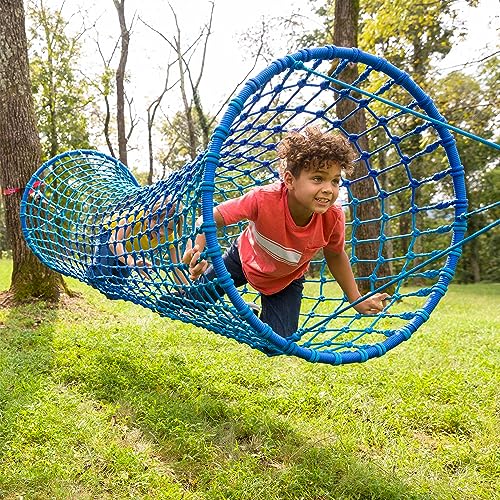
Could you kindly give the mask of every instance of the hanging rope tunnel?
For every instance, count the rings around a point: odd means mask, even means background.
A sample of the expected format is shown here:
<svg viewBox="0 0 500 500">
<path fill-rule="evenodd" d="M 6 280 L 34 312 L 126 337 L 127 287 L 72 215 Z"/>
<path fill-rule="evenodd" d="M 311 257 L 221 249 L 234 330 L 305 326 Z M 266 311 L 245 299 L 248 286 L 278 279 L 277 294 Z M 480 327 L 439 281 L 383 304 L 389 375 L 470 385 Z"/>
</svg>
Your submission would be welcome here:
<svg viewBox="0 0 500 500">
<path fill-rule="evenodd" d="M 248 82 L 232 101 L 212 136 L 208 149 L 169 177 L 150 186 L 141 186 L 121 162 L 100 152 L 84 150 L 66 152 L 45 163 L 33 176 L 24 193 L 21 208 L 22 227 L 29 246 L 42 262 L 58 272 L 89 284 L 110 298 L 128 300 L 170 318 L 191 323 L 273 355 L 290 354 L 312 362 L 335 364 L 359 362 L 382 355 L 407 339 L 429 318 L 453 278 L 466 228 L 467 203 L 463 170 L 451 131 L 427 94 L 406 74 L 384 60 L 356 49 L 329 46 L 301 51 L 276 61 Z M 358 283 L 373 292 L 390 287 L 392 295 L 382 313 L 372 317 L 356 313 L 328 272 L 322 254 L 313 259 L 306 277 L 299 327 L 291 337 L 283 338 L 261 321 L 248 304 L 259 303 L 259 294 L 248 285 L 236 289 L 222 261 L 222 254 L 246 227 L 246 221 L 217 230 L 213 218 L 213 205 L 246 193 L 254 187 L 278 181 L 276 149 L 285 132 L 313 125 L 345 134 L 357 154 L 355 175 L 343 181 L 340 198 L 346 213 L 346 248 Z M 206 255 L 213 265 L 217 277 L 211 282 L 191 282 L 181 260 L 186 244 L 203 230 L 207 240 Z M 365 121 L 362 130 L 352 125 L 361 117 Z M 204 221 L 200 229 L 194 223 L 201 213 Z"/>
</svg>

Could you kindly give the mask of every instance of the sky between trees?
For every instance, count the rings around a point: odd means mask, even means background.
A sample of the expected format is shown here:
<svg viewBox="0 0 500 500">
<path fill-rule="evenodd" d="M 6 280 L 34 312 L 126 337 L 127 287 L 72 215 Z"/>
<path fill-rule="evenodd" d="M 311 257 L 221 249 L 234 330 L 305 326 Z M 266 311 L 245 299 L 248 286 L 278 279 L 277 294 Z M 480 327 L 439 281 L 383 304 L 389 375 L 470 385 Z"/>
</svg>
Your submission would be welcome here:
<svg viewBox="0 0 500 500">
<path fill-rule="evenodd" d="M 322 24 L 314 15 L 310 0 L 291 0 L 287 2 L 275 2 L 267 0 L 214 0 L 215 5 L 212 30 L 208 45 L 207 58 L 200 90 L 205 110 L 213 113 L 219 110 L 221 105 L 251 68 L 252 62 L 249 52 L 242 39 L 245 32 L 258 29 L 263 19 L 267 21 L 278 16 L 298 15 L 307 29 L 314 29 Z M 208 20 L 211 6 L 209 0 L 147 0 L 126 0 L 125 7 L 128 24 L 135 18 L 129 49 L 127 95 L 133 96 L 138 115 L 143 112 L 147 106 L 162 91 L 165 65 L 174 57 L 167 44 L 160 36 L 147 27 L 145 23 L 168 36 L 176 30 L 169 2 L 177 15 L 183 39 L 186 45 L 196 37 L 202 27 Z M 85 34 L 82 68 L 87 74 L 102 72 L 102 61 L 96 50 L 96 38 L 106 53 L 110 55 L 119 35 L 118 19 L 112 0 L 79 0 L 64 3 L 63 16 L 71 19 L 72 30 L 81 30 L 83 17 L 86 28 L 96 26 Z M 463 2 L 460 18 L 464 20 L 469 35 L 456 45 L 440 64 L 443 73 L 469 61 L 475 61 L 499 49 L 500 12 L 498 0 L 481 0 L 477 8 L 470 8 Z M 179 93 L 173 92 L 165 97 L 162 106 L 167 113 L 179 109 Z M 276 57 L 281 57 L 288 53 L 286 38 L 277 36 L 274 48 Z M 145 142 L 145 125 L 141 119 L 131 141 L 140 144 Z M 145 152 L 140 148 L 136 151 L 131 151 L 131 164 L 139 168 L 144 159 Z M 44 4 L 53 8 L 60 8 L 64 0 L 44 0 Z M 260 61 L 253 74 L 265 68 L 265 62 Z"/>
</svg>

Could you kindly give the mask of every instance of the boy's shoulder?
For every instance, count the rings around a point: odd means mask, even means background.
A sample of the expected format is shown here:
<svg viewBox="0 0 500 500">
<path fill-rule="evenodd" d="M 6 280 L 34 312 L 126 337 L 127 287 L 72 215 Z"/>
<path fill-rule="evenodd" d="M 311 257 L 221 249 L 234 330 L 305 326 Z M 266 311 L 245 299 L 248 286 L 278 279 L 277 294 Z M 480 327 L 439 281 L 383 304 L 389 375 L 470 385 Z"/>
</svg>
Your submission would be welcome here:
<svg viewBox="0 0 500 500">
<path fill-rule="evenodd" d="M 281 181 L 277 181 L 270 184 L 262 185 L 263 186 L 258 186 L 252 189 L 253 193 L 259 196 L 268 197 L 276 196 L 278 197 L 282 196 L 284 189 L 284 185 Z"/>
<path fill-rule="evenodd" d="M 344 234 L 346 225 L 346 214 L 343 207 L 338 204 L 333 204 L 327 212 L 328 218 L 327 226 L 331 231 Z"/>
</svg>

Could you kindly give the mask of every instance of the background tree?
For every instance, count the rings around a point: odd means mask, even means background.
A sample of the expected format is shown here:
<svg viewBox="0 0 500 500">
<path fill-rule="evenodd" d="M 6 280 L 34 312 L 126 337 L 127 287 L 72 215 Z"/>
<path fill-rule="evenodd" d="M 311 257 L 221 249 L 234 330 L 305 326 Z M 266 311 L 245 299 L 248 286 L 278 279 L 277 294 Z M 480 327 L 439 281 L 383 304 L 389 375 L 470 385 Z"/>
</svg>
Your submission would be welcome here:
<svg viewBox="0 0 500 500">
<path fill-rule="evenodd" d="M 160 132 L 163 137 L 162 146 L 158 152 L 157 157 L 163 168 L 162 178 L 167 177 L 170 172 L 182 168 L 185 164 L 191 160 L 192 144 L 192 140 L 191 131 L 185 118 L 185 113 L 179 110 L 172 119 L 167 118 L 163 122 Z M 195 116 L 192 124 L 195 150 L 203 149 L 203 139 L 204 135 L 202 126 Z M 206 120 L 212 122 L 211 118 L 207 115 Z"/>
<path fill-rule="evenodd" d="M 186 51 L 183 47 L 182 35 L 177 16 L 173 8 L 171 8 L 176 28 L 176 33 L 171 41 L 168 37 L 162 36 L 175 52 L 178 65 L 179 79 L 179 85 L 183 107 L 183 111 L 187 127 L 189 155 L 191 160 L 195 159 L 200 145 L 204 148 L 207 146 L 210 131 L 208 123 L 203 113 L 203 109 L 199 93 L 199 86 L 202 79 L 205 63 L 208 42 L 211 32 L 214 4 L 212 4 L 209 21 L 201 31 L 199 37 L 193 42 Z M 196 49 L 199 43 L 202 43 L 202 55 L 199 67 L 198 76 L 193 78 L 193 70 L 189 61 Z M 202 134 L 201 137 L 196 134 L 196 128 L 195 121 L 199 122 Z M 188 92 L 188 82 L 190 86 L 190 95 Z M 201 138 L 201 145 L 199 140 Z"/>
<path fill-rule="evenodd" d="M 86 80 L 102 98 L 104 103 L 104 113 L 98 101 L 94 103 L 92 114 L 94 121 L 100 124 L 105 141 L 111 156 L 116 157 L 114 143 L 112 139 L 113 133 L 117 128 L 113 128 L 111 97 L 115 91 L 114 78 L 115 73 L 111 67 L 111 62 L 112 56 L 107 60 L 97 40 L 96 44 L 104 66 L 102 73 L 95 79 L 86 76 Z"/>
<path fill-rule="evenodd" d="M 171 68 L 174 63 L 169 63 L 167 67 L 163 90 L 160 94 L 154 101 L 150 103 L 147 109 L 147 121 L 148 143 L 148 164 L 149 168 L 148 171 L 147 184 L 152 184 L 154 179 L 154 159 L 153 136 L 153 129 L 158 110 L 159 110 L 164 96 L 173 88 L 174 88 L 177 82 L 170 83 L 170 72 Z M 165 177 L 165 169 L 164 167 L 162 178 Z"/>
<path fill-rule="evenodd" d="M 449 121 L 484 138 L 492 140 L 497 129 L 499 112 L 498 95 L 500 78 L 498 60 L 492 59 L 483 66 L 477 79 L 463 72 L 454 72 L 437 82 L 435 93 L 439 108 Z M 465 174 L 467 195 L 470 211 L 493 203 L 500 199 L 499 151 L 457 134 L 455 137 Z M 462 282 L 478 282 L 485 278 L 491 280 L 500 280 L 499 236 L 493 230 L 464 246 L 456 276 Z M 468 233 L 473 233 L 499 217 L 500 211 L 496 209 L 482 212 L 471 216 L 468 221 Z"/>
<path fill-rule="evenodd" d="M 67 35 L 68 23 L 62 15 L 61 9 L 54 10 L 47 7 L 42 1 L 31 3 L 28 9 L 30 24 L 30 64 L 32 87 L 39 132 L 42 144 L 42 162 L 64 151 L 81 148 L 91 148 L 89 137 L 87 113 L 86 109 L 93 98 L 89 93 L 88 83 L 75 71 L 79 64 L 80 52 L 80 38 L 84 31 L 73 37 Z"/>
<path fill-rule="evenodd" d="M 360 242 L 356 248 L 358 261 L 355 265 L 355 271 L 358 276 L 370 276 L 374 271 L 379 251 L 378 236 L 380 232 L 380 223 L 376 222 L 379 217 L 379 204 L 375 201 L 367 202 L 363 200 L 356 208 L 356 217 L 362 222 L 355 235 Z M 347 47 L 357 47 L 358 35 L 359 0 L 336 0 L 334 10 L 333 43 L 338 46 Z M 368 136 L 360 133 L 366 131 L 366 118 L 363 108 L 353 112 L 357 106 L 351 99 L 341 99 L 337 105 L 336 110 L 338 117 L 342 119 L 351 114 L 350 118 L 346 120 L 343 126 L 349 134 L 361 134 L 358 140 L 358 146 L 361 151 L 369 151 Z M 352 195 L 359 200 L 376 199 L 376 187 L 371 177 L 354 183 L 350 186 Z M 358 68 L 356 64 L 350 64 L 342 73 L 342 80 L 351 83 L 358 77 Z M 365 161 L 357 161 L 354 167 L 353 178 L 364 178 L 369 167 Z M 377 271 L 377 278 L 392 275 L 391 265 L 382 262 Z M 360 281 L 359 287 L 361 294 L 370 291 L 370 281 Z"/>
<path fill-rule="evenodd" d="M 103 136 L 111 156 L 118 158 L 127 166 L 130 139 L 138 122 L 133 105 L 133 98 L 129 98 L 126 92 L 125 85 L 128 79 L 128 75 L 126 69 L 130 44 L 130 37 L 135 15 L 129 27 L 126 22 L 125 13 L 125 0 L 113 0 L 118 17 L 120 29 L 120 34 L 110 52 L 103 40 L 102 32 L 97 29 L 95 24 L 88 29 L 94 33 L 93 41 L 103 64 L 103 68 L 100 74 L 84 74 L 85 80 L 95 93 L 102 97 L 102 102 L 96 99 L 93 103 L 91 114 L 93 121 L 101 126 Z M 114 63 L 119 49 L 119 61 L 115 70 Z M 111 100 L 114 96 L 116 105 Z M 83 20 L 87 21 L 88 13 Z"/>
<path fill-rule="evenodd" d="M 175 55 L 174 60 L 167 65 L 165 85 L 162 94 L 148 107 L 148 121 L 150 161 L 150 172 L 149 179 L 153 179 L 152 158 L 153 160 L 152 141 L 152 125 L 160 103 L 166 92 L 178 86 L 182 104 L 182 109 L 175 112 L 172 118 L 166 118 L 160 126 L 160 133 L 163 139 L 161 148 L 156 156 L 162 166 L 161 178 L 166 177 L 170 171 L 179 169 L 187 162 L 194 159 L 199 151 L 207 147 L 215 118 L 208 115 L 204 111 L 199 89 L 203 76 L 214 11 L 214 3 L 212 2 L 208 21 L 200 30 L 199 34 L 193 42 L 188 43 L 186 48 L 183 41 L 182 30 L 175 10 L 170 6 L 176 29 L 173 36 L 169 37 L 143 21 L 146 26 L 160 36 L 168 45 Z M 177 76 L 173 83 L 169 85 L 169 80 L 173 67 L 177 65 Z M 195 71 L 195 59 L 199 65 Z M 196 56 L 200 51 L 201 55 L 197 60 Z"/>
<path fill-rule="evenodd" d="M 125 100 L 126 96 L 124 86 L 130 39 L 130 30 L 127 26 L 125 16 L 125 0 L 113 0 L 119 18 L 121 47 L 119 64 L 116 73 L 116 86 L 117 108 L 117 124 L 118 142 L 119 158 L 122 163 L 128 165 L 128 154 L 127 145 L 133 128 L 127 133 L 126 129 L 125 110 Z M 128 104 L 130 109 L 131 102 Z"/>
<path fill-rule="evenodd" d="M 41 147 L 38 135 L 30 82 L 24 7 L 22 0 L 5 0 L 0 3 L 0 183 L 3 188 L 3 193 L 6 218 L 6 225 L 12 249 L 13 267 L 10 291 L 14 301 L 22 301 L 37 297 L 52 300 L 58 300 L 63 278 L 42 264 L 29 250 L 22 236 L 19 214 L 19 209 L 22 190 L 35 170 L 40 165 Z"/>
<path fill-rule="evenodd" d="M 392 64 L 409 72 L 414 80 L 419 84 L 425 82 L 432 65 L 449 53 L 455 40 L 464 35 L 464 27 L 458 22 L 457 11 L 458 0 L 361 0 L 360 37 L 360 47 L 364 50 L 380 55 L 390 60 Z M 477 5 L 478 0 L 467 0 L 468 5 Z"/>
<path fill-rule="evenodd" d="M 3 199 L 0 195 L 0 258 L 4 258 L 6 256 L 10 253 L 10 245 L 7 238 L 7 233 L 5 223 L 5 211 Z"/>
</svg>

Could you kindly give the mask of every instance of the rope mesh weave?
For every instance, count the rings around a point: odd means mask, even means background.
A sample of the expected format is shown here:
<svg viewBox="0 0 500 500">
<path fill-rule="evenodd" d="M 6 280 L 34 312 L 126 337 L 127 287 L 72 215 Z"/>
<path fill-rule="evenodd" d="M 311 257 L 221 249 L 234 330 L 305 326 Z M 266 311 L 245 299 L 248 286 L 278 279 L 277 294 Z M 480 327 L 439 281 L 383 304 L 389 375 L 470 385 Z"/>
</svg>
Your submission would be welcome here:
<svg viewBox="0 0 500 500">
<path fill-rule="evenodd" d="M 117 160 L 96 151 L 78 150 L 62 154 L 45 163 L 32 178 L 24 193 L 21 210 L 24 235 L 33 252 L 50 268 L 94 286 L 109 298 L 132 301 L 168 317 L 194 324 L 259 349 L 269 355 L 290 354 L 310 361 L 334 364 L 357 362 L 380 356 L 411 336 L 428 317 L 448 288 L 460 254 L 460 249 L 414 273 L 410 269 L 464 239 L 466 203 L 463 169 L 450 131 L 411 114 L 411 109 L 443 121 L 430 98 L 404 73 L 383 60 L 358 50 L 330 46 L 304 50 L 277 61 L 248 82 L 231 102 L 213 135 L 208 149 L 165 180 L 150 186 L 140 186 L 126 167 Z M 217 229 L 212 218 L 213 205 L 243 194 L 254 187 L 278 181 L 276 147 L 287 131 L 319 124 L 323 130 L 337 130 L 347 136 L 356 151 L 363 171 L 358 177 L 344 180 L 339 199 L 345 208 L 347 223 L 346 247 L 356 279 L 375 289 L 394 281 L 391 298 L 383 312 L 375 316 L 363 316 L 350 307 L 319 254 L 312 262 L 306 278 L 299 328 L 292 336 L 284 340 L 258 319 L 246 303 L 259 301 L 259 295 L 247 285 L 236 290 L 220 256 L 246 226 L 245 222 Z M 200 230 L 208 237 L 206 253 L 214 266 L 217 277 L 212 283 L 189 282 L 184 266 L 179 263 L 188 239 L 193 239 Z M 146 238 L 152 245 L 127 242 L 129 261 L 149 260 L 150 267 L 117 265 L 116 259 L 98 258 L 100 249 L 109 247 L 110 229 L 134 225 L 136 233 L 130 239 Z M 331 83 L 328 76 L 404 106 L 403 110 Z M 353 134 L 348 121 L 359 112 L 366 116 L 366 129 Z M 356 197 L 358 183 L 370 183 L 375 193 L 365 198 Z M 169 230 L 169 240 L 153 243 L 154 235 L 162 225 Z M 366 205 L 376 205 L 376 218 L 364 218 Z M 347 116 L 339 116 L 337 111 L 345 102 L 351 106 Z M 346 80 L 353 63 L 357 63 L 358 77 Z M 203 228 L 195 229 L 195 220 L 202 212 L 204 220 Z M 366 244 L 377 250 L 368 258 L 362 250 Z M 220 284 L 227 294 L 219 297 L 214 285 Z M 365 263 L 371 269 L 367 274 L 359 273 Z"/>
</svg>

